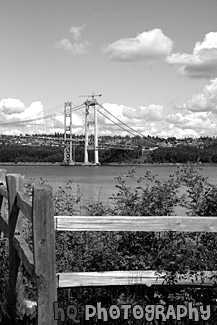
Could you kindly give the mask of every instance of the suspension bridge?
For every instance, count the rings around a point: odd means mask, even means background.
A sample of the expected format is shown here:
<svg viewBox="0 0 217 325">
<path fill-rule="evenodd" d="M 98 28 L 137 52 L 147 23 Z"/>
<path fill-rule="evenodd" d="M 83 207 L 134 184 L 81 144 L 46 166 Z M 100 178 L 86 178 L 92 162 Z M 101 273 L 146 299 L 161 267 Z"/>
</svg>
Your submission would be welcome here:
<svg viewBox="0 0 217 325">
<path fill-rule="evenodd" d="M 75 146 L 84 145 L 84 165 L 90 165 L 88 154 L 90 150 L 94 150 L 94 165 L 99 165 L 98 151 L 104 149 L 129 150 L 138 150 L 139 147 L 143 152 L 154 150 L 157 146 L 157 142 L 145 136 L 137 130 L 124 122 L 113 114 L 101 104 L 97 101 L 96 97 L 101 97 L 101 95 L 96 95 L 93 93 L 92 95 L 82 96 L 88 98 L 81 105 L 75 105 L 70 102 L 64 102 L 64 110 L 61 104 L 50 109 L 45 109 L 36 115 L 29 116 L 22 119 L 18 119 L 4 123 L 0 123 L 0 128 L 4 129 L 5 128 L 13 127 L 20 131 L 21 134 L 27 134 L 31 133 L 37 134 L 37 139 L 41 139 L 45 140 L 47 133 L 51 134 L 54 129 L 58 129 L 63 136 L 58 138 L 55 137 L 55 141 L 60 141 L 64 148 L 63 165 L 71 165 L 75 164 Z M 98 136 L 98 129 L 102 122 L 106 123 L 106 126 L 115 127 L 115 133 L 118 129 L 128 135 L 127 140 L 123 141 L 124 140 L 119 138 L 106 141 L 100 141 L 102 138 Z M 83 139 L 75 137 L 75 120 L 79 118 L 82 122 L 84 133 Z M 52 136 L 48 135 L 47 139 L 51 140 Z M 92 127 L 94 134 L 89 132 Z"/>
</svg>

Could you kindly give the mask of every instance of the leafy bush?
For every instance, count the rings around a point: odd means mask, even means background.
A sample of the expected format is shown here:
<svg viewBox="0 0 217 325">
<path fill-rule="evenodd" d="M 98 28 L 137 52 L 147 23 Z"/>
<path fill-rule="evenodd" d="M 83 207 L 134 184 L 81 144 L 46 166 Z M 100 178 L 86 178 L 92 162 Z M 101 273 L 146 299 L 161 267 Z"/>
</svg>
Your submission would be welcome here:
<svg viewBox="0 0 217 325">
<path fill-rule="evenodd" d="M 8 240 L 4 238 L 0 238 L 0 293 L 1 291 L 0 298 L 0 323 L 1 321 L 3 316 L 7 315 L 6 309 L 7 311 L 6 300 L 7 288 L 8 288 L 7 284 L 8 280 Z"/>
<path fill-rule="evenodd" d="M 217 235 L 212 233 L 146 232 L 120 232 L 56 232 L 56 250 L 57 272 L 78 272 L 120 270 L 148 270 L 167 271 L 166 282 L 176 282 L 179 273 L 185 274 L 190 270 L 217 270 Z M 111 205 L 100 202 L 92 202 L 82 207 L 81 195 L 74 195 L 72 188 L 72 181 L 68 182 L 65 188 L 60 187 L 54 197 L 55 215 L 76 215 L 84 211 L 89 215 L 97 216 L 102 215 L 125 215 L 138 216 L 175 215 L 175 206 L 180 205 L 184 207 L 189 215 L 202 216 L 214 216 L 216 212 L 216 206 L 217 186 L 212 185 L 201 175 L 199 166 L 186 165 L 179 167 L 166 181 L 162 181 L 150 172 L 144 174 L 144 176 L 137 179 L 135 170 L 129 171 L 127 175 L 117 177 L 117 194 L 113 195 Z M 143 305 L 163 303 L 166 307 L 170 304 L 176 305 L 190 302 L 211 305 L 212 311 L 212 318 L 205 324 L 216 324 L 216 293 L 215 289 L 203 288 L 195 289 L 191 288 L 177 289 L 164 287 L 160 288 L 149 288 L 145 286 L 124 286 L 113 288 L 81 288 L 62 290 L 58 290 L 58 300 L 62 305 L 77 304 L 81 312 L 81 322 L 82 320 L 82 307 L 86 304 L 95 304 L 100 300 L 103 306 L 126 303 Z M 6 253 L 6 247 L 1 246 L 2 258 L 4 264 L 0 264 L 0 274 L 4 274 L 5 279 L 7 267 L 4 252 Z M 120 318 L 119 324 L 135 324 L 135 320 L 131 319 L 127 321 Z M 27 195 L 31 197 L 31 181 L 26 188 Z M 180 190 L 182 186 L 186 187 L 186 195 L 180 195 Z M 0 284 L 1 288 L 5 293 L 4 280 Z M 191 324 L 186 318 L 181 324 Z M 26 238 L 30 242 L 29 234 L 26 229 Z M 174 319 L 171 324 L 179 324 Z M 0 304 L 4 309 L 4 300 Z M 31 295 L 33 291 L 29 289 Z"/>
<path fill-rule="evenodd" d="M 188 210 L 188 215 L 203 216 L 217 216 L 217 186 L 213 185 L 208 182 L 208 178 L 205 177 L 200 174 L 200 165 L 188 165 L 188 167 L 180 167 L 176 172 L 177 177 L 179 178 L 183 185 L 187 186 L 187 195 L 183 195 L 181 204 Z"/>
<path fill-rule="evenodd" d="M 58 270 L 62 272 L 124 270 L 144 270 L 151 269 L 160 271 L 167 270 L 167 276 L 166 281 L 175 283 L 179 274 L 185 274 L 190 270 L 216 270 L 217 252 L 215 248 L 217 243 L 216 234 L 205 233 L 153 232 L 148 233 L 140 232 L 118 232 L 112 233 L 100 232 L 82 233 L 57 233 L 57 262 Z M 214 215 L 215 209 L 215 203 L 216 187 L 209 184 L 205 178 L 201 176 L 199 166 L 188 165 L 183 167 L 179 167 L 167 181 L 161 181 L 150 172 L 136 180 L 135 171 L 130 171 L 127 175 L 117 178 L 118 193 L 113 196 L 113 207 L 109 207 L 101 202 L 91 203 L 86 206 L 88 215 L 138 215 L 146 216 L 157 215 L 174 215 L 174 207 L 179 204 L 186 208 L 189 215 L 204 215 L 206 207 L 206 215 Z M 200 288 L 196 289 L 188 288 L 176 290 L 162 287 L 157 289 L 137 286 L 133 288 L 119 287 L 112 290 L 104 288 L 100 289 L 77 288 L 58 292 L 60 301 L 75 303 L 81 308 L 86 304 L 95 304 L 100 300 L 104 306 L 121 303 L 141 304 L 141 305 L 162 303 L 168 305 L 186 304 L 186 302 L 201 303 L 205 305 L 211 305 L 213 317 L 208 324 L 214 324 L 216 320 L 215 316 L 216 294 L 215 289 Z M 187 186 L 187 195 L 180 196 L 179 190 L 181 186 Z M 190 324 L 190 320 L 184 319 L 181 324 Z M 129 179 L 135 183 L 134 187 L 128 184 Z M 127 324 L 133 324 L 136 320 L 130 319 Z M 125 320 L 121 319 L 118 323 L 123 324 Z M 60 255 L 64 250 L 64 258 Z M 173 320 L 173 324 L 178 323 Z"/>
</svg>

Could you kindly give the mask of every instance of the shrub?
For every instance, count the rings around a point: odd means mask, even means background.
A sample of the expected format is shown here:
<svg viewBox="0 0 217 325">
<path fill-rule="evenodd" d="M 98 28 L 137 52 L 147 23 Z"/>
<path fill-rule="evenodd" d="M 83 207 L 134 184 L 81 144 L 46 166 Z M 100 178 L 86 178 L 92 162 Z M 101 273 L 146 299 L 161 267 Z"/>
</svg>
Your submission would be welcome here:
<svg viewBox="0 0 217 325">
<path fill-rule="evenodd" d="M 176 282 L 179 273 L 186 274 L 189 270 L 217 270 L 217 241 L 216 234 L 204 233 L 152 232 L 147 233 L 141 232 L 56 232 L 56 248 L 57 272 L 63 272 L 125 270 L 144 270 L 153 269 L 159 272 L 163 270 L 167 271 L 166 282 Z M 99 216 L 104 215 L 126 215 L 137 216 L 174 215 L 174 207 L 179 204 L 186 208 L 189 215 L 202 216 L 215 215 L 216 205 L 217 187 L 208 183 L 207 179 L 201 176 L 199 166 L 188 165 L 179 167 L 166 181 L 162 181 L 150 172 L 144 174 L 144 176 L 137 179 L 135 170 L 129 171 L 128 175 L 117 177 L 117 194 L 112 197 L 112 206 L 98 202 L 91 202 L 83 207 L 81 201 L 81 195 L 73 195 L 72 181 L 68 182 L 65 188 L 60 187 L 54 197 L 55 215 L 76 215 L 85 209 L 87 215 Z M 215 314 L 216 294 L 214 289 L 197 289 L 187 288 L 183 289 L 151 288 L 145 286 L 123 287 L 112 288 L 82 288 L 59 290 L 58 297 L 60 304 L 77 304 L 82 313 L 82 307 L 86 304 L 95 304 L 100 300 L 104 306 L 127 303 L 144 305 L 162 303 L 166 306 L 170 304 L 176 305 L 191 302 L 196 303 L 200 302 L 205 305 L 211 305 L 213 316 L 207 324 L 216 324 Z M 0 263 L 0 292 L 6 292 L 7 264 L 7 248 L 3 240 L 0 245 L 2 263 Z M 133 319 L 126 321 L 120 319 L 118 324 L 134 324 Z M 28 288 L 27 293 L 34 296 L 34 290 L 27 281 Z M 185 185 L 187 194 L 180 196 L 179 189 Z M 26 188 L 27 195 L 31 196 L 31 181 Z M 4 298 L 2 295 L 1 310 L 5 311 Z M 27 228 L 25 237 L 31 242 Z M 181 324 L 191 324 L 186 318 Z M 173 319 L 173 324 L 177 324 Z"/>
</svg>

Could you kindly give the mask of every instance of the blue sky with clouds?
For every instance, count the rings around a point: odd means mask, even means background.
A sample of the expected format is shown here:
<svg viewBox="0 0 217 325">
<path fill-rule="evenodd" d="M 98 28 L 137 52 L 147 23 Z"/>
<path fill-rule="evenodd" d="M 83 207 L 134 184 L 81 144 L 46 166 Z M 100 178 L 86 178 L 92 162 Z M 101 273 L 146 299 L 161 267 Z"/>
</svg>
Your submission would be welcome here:
<svg viewBox="0 0 217 325">
<path fill-rule="evenodd" d="M 145 135 L 174 136 L 178 137 L 193 136 L 217 136 L 217 22 L 216 18 L 217 6 L 216 0 L 163 0 L 108 0 L 77 0 L 16 1 L 8 0 L 1 3 L 0 20 L 0 123 L 19 121 L 37 113 L 43 115 L 43 111 L 68 101 L 78 104 L 82 102 L 80 95 L 85 95 L 93 92 L 102 94 L 100 101 L 108 110 Z M 118 131 L 101 117 L 100 134 L 112 134 Z M 83 128 L 81 116 L 74 117 L 74 132 L 82 134 Z M 61 130 L 62 122 L 60 118 L 50 125 L 50 130 Z M 9 130 L 0 125 L 0 132 L 19 131 L 15 125 Z"/>
</svg>

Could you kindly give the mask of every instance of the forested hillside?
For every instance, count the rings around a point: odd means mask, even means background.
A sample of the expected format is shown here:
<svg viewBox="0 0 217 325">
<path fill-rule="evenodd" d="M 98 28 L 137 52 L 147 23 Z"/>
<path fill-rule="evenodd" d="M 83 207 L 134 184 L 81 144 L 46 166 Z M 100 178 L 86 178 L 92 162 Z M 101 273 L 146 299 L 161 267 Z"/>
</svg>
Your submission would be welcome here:
<svg viewBox="0 0 217 325">
<path fill-rule="evenodd" d="M 99 150 L 99 161 L 101 164 L 118 163 L 182 163 L 190 162 L 213 163 L 217 163 L 217 143 L 200 148 L 186 145 L 182 145 L 171 147 L 161 147 L 149 153 L 145 152 L 142 153 L 141 147 L 136 150 L 106 149 Z M 59 146 L 40 146 L 9 144 L 11 145 L 0 145 L 0 162 L 11 162 L 15 163 L 26 162 L 49 162 L 54 163 L 63 161 L 64 153 L 63 147 Z M 75 149 L 75 162 L 84 162 L 84 146 L 77 146 Z M 89 150 L 89 161 L 94 162 L 94 150 Z"/>
<path fill-rule="evenodd" d="M 149 161 L 155 163 L 178 163 L 195 162 L 199 161 L 202 163 L 217 163 L 217 145 L 213 144 L 204 148 L 199 148 L 191 146 L 180 146 L 168 148 L 160 148 L 152 152 L 151 156 L 149 157 Z"/>
</svg>

